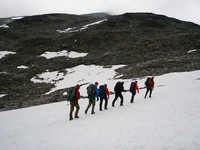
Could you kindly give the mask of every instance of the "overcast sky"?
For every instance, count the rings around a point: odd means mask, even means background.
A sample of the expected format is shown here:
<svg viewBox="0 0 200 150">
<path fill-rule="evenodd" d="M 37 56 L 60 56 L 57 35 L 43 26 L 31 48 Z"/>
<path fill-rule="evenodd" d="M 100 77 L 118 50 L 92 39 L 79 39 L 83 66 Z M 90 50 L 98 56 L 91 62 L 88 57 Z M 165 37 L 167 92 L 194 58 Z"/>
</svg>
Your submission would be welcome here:
<svg viewBox="0 0 200 150">
<path fill-rule="evenodd" d="M 126 12 L 151 12 L 157 14 L 162 14 L 171 17 L 186 21 L 190 21 L 196 23 L 200 25 L 200 0 L 0 0 L 0 18 L 15 16 L 26 16 L 51 13 L 59 13 L 78 14 L 83 14 L 97 12 L 106 12 L 111 13 L 115 15 L 122 14 Z"/>
</svg>

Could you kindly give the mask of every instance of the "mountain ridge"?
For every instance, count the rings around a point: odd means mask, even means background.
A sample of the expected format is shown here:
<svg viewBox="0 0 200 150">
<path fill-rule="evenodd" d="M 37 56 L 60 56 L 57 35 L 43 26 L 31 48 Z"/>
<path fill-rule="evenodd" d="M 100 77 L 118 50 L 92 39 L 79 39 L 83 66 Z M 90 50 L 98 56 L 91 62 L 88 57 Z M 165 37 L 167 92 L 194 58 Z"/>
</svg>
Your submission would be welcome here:
<svg viewBox="0 0 200 150">
<path fill-rule="evenodd" d="M 90 65 L 92 64 L 105 66 L 123 64 L 127 66 L 116 70 L 120 73 L 118 74 L 123 74 L 122 78 L 131 78 L 142 77 L 150 75 L 160 75 L 165 73 L 174 72 L 200 70 L 200 26 L 196 24 L 182 21 L 162 15 L 158 15 L 151 13 L 127 13 L 120 15 L 95 17 L 97 16 L 72 15 L 70 14 L 48 14 L 33 16 L 29 16 L 16 20 L 12 20 L 7 24 L 10 28 L 0 28 L 0 50 L 16 51 L 16 55 L 8 55 L 0 60 L 1 67 L 0 72 L 7 72 L 7 74 L 0 74 L 0 79 L 1 87 L 0 94 L 9 94 L 1 98 L 0 105 L 1 110 L 5 110 L 18 108 L 45 103 L 60 101 L 64 100 L 63 95 L 63 90 L 59 91 L 47 96 L 43 95 L 55 85 L 40 83 L 35 84 L 30 81 L 31 78 L 48 70 L 61 72 L 65 69 L 77 66 L 81 64 Z M 51 52 L 65 50 L 88 53 L 86 57 L 81 58 L 67 59 L 64 57 L 55 58 L 48 60 L 39 56 L 47 51 Z M 59 33 L 58 30 L 65 30 L 70 28 L 76 28 L 77 32 Z M 81 28 L 104 19 L 107 20 L 98 24 L 92 25 L 82 30 Z M 27 65 L 29 68 L 23 71 L 16 68 L 21 65 Z M 189 50 L 197 50 L 191 53 L 188 53 Z"/>
</svg>

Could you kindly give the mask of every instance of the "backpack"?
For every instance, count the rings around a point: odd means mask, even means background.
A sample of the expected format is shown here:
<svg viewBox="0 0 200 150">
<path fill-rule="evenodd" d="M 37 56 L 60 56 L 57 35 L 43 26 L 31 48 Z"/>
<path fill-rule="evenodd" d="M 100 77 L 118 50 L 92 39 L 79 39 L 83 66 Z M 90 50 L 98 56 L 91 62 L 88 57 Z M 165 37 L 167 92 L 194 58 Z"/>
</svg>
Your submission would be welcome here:
<svg viewBox="0 0 200 150">
<path fill-rule="evenodd" d="M 147 79 L 145 83 L 146 86 L 150 86 L 150 78 L 147 78 Z"/>
<path fill-rule="evenodd" d="M 122 82 L 117 82 L 114 88 L 114 91 L 117 92 L 122 92 L 124 90 Z"/>
<path fill-rule="evenodd" d="M 136 89 L 135 90 L 136 86 L 136 83 L 134 82 L 132 82 L 130 88 L 130 92 L 134 92 Z"/>
<path fill-rule="evenodd" d="M 87 91 L 88 97 L 95 97 L 96 91 L 96 89 L 94 85 L 92 84 L 91 84 L 87 87 Z"/>
<path fill-rule="evenodd" d="M 104 97 L 106 94 L 106 89 L 105 85 L 101 85 L 99 88 L 99 93 L 100 97 Z"/>
<path fill-rule="evenodd" d="M 76 96 L 75 87 L 70 87 L 72 88 L 67 89 L 67 101 L 70 101 L 75 100 Z"/>
</svg>

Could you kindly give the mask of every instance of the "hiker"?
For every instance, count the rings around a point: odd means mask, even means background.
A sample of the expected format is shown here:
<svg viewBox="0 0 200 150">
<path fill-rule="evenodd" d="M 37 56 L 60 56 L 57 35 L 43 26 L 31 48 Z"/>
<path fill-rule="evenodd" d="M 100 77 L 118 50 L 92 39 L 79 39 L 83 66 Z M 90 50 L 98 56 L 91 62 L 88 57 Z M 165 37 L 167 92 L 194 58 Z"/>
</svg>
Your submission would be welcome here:
<svg viewBox="0 0 200 150">
<path fill-rule="evenodd" d="M 91 114 L 95 114 L 94 110 L 96 101 L 95 98 L 97 94 L 97 86 L 94 85 L 97 85 L 97 81 L 95 84 L 91 84 L 87 87 L 87 91 L 89 100 L 89 103 L 85 111 L 85 113 L 86 115 L 88 110 L 92 105 L 92 109 Z"/>
<path fill-rule="evenodd" d="M 117 82 L 114 88 L 115 93 L 115 97 L 112 103 L 112 107 L 115 107 L 115 102 L 119 96 L 121 100 L 120 105 L 121 106 L 123 106 L 123 97 L 121 92 L 125 92 L 124 88 L 123 84 L 124 86 L 124 82 Z"/>
<path fill-rule="evenodd" d="M 132 82 L 130 86 L 130 91 L 132 94 L 131 100 L 130 103 L 134 103 L 134 97 L 136 93 L 136 89 L 139 95 L 139 89 L 137 83 L 137 81 L 134 82 Z"/>
<path fill-rule="evenodd" d="M 69 120 L 73 120 L 73 116 L 72 116 L 74 109 L 74 107 L 76 107 L 75 118 L 79 118 L 78 114 L 80 107 L 78 101 L 80 98 L 80 91 L 79 93 L 80 86 L 78 83 L 75 88 L 75 95 L 73 99 L 73 100 L 70 101 L 70 109 Z"/>
<path fill-rule="evenodd" d="M 146 93 L 144 98 L 146 98 L 146 97 L 148 93 L 149 92 L 150 92 L 149 97 L 150 99 L 151 97 L 151 95 L 154 88 L 154 77 L 150 78 L 151 77 L 148 77 L 145 83 L 146 89 L 147 87 Z"/>
<path fill-rule="evenodd" d="M 109 91 L 107 87 L 107 84 L 99 86 L 99 90 L 100 102 L 100 106 L 99 104 L 100 108 L 100 111 L 102 111 L 102 105 L 104 99 L 105 101 L 105 105 L 104 109 L 107 109 L 108 102 L 109 96 Z"/>
<path fill-rule="evenodd" d="M 97 99 L 98 102 L 99 98 L 99 93 L 98 84 L 100 83 L 96 82 L 95 83 L 94 85 L 96 90 L 96 95 L 95 96 Z"/>
</svg>

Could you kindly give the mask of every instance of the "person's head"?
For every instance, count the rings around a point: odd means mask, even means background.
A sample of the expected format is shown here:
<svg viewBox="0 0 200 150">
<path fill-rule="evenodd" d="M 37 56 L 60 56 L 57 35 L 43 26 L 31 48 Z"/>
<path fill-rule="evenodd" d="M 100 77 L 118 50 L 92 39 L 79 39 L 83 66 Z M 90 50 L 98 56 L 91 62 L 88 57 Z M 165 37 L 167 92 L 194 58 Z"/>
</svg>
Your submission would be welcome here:
<svg viewBox="0 0 200 150">
<path fill-rule="evenodd" d="M 105 85 L 106 88 L 107 86 L 107 84 L 103 84 Z"/>
<path fill-rule="evenodd" d="M 137 84 L 137 81 L 134 82 Z"/>
<path fill-rule="evenodd" d="M 78 90 L 80 89 L 80 85 L 78 83 L 76 86 L 77 91 Z"/>
<path fill-rule="evenodd" d="M 124 84 L 123 80 L 121 83 Z"/>
<path fill-rule="evenodd" d="M 96 82 L 94 83 L 97 85 L 100 83 Z"/>
<path fill-rule="evenodd" d="M 155 77 L 150 78 L 153 80 L 154 78 Z"/>
</svg>

